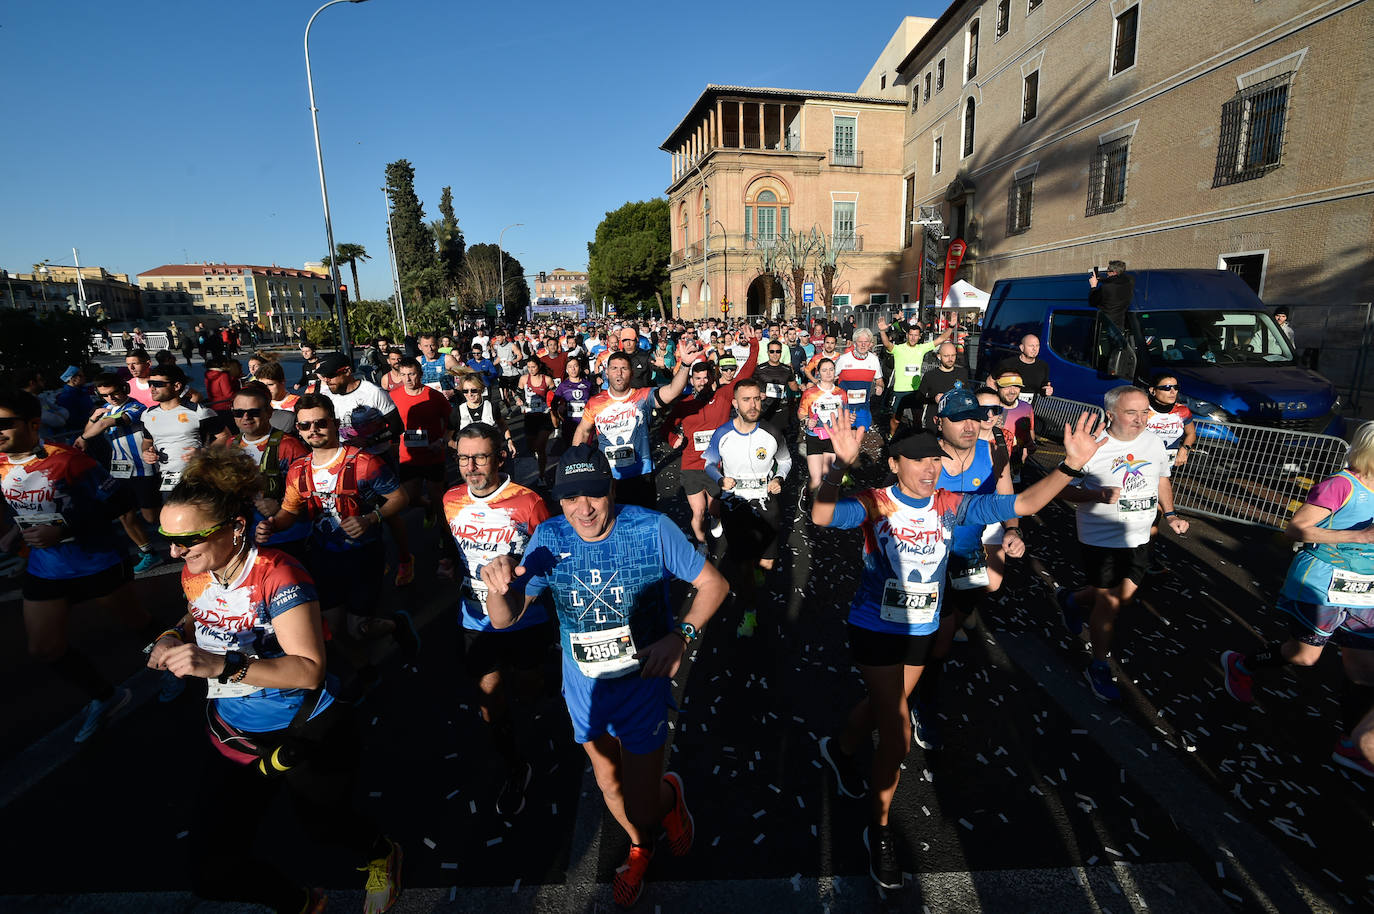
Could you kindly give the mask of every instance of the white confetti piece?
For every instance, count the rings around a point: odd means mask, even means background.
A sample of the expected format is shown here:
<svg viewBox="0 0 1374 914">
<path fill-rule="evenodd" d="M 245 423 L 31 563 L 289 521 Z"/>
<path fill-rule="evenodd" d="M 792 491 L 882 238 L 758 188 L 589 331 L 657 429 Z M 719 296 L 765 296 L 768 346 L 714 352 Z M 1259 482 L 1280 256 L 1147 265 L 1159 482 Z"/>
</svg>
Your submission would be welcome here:
<svg viewBox="0 0 1374 914">
<path fill-rule="evenodd" d="M 470 813 L 474 815 L 477 811 L 477 806 L 475 800 L 470 800 Z"/>
<path fill-rule="evenodd" d="M 766 810 L 761 809 L 757 811 L 752 815 L 753 819 L 757 820 L 766 814 Z"/>
<path fill-rule="evenodd" d="M 797 803 L 800 808 L 805 809 L 805 806 L 802 795 L 796 795 L 796 799 Z"/>
<path fill-rule="evenodd" d="M 450 870 L 455 870 L 459 867 L 457 863 L 452 863 L 446 862 L 441 864 L 441 869 Z"/>
<path fill-rule="evenodd" d="M 516 877 L 512 889 L 512 894 L 518 893 L 520 887 L 521 879 Z"/>
<path fill-rule="evenodd" d="M 1221 861 L 1216 861 L 1215 864 L 1218 878 L 1226 878 L 1225 868 Z"/>
<path fill-rule="evenodd" d="M 453 885 L 450 889 L 449 897 L 448 901 L 452 902 L 456 900 L 457 887 Z"/>
<path fill-rule="evenodd" d="M 714 847 L 718 845 L 720 840 L 720 836 L 716 836 L 712 842 L 712 846 Z"/>
<path fill-rule="evenodd" d="M 754 840 L 753 843 L 757 845 L 763 841 L 765 837 L 765 833 L 759 833 Z"/>
<path fill-rule="evenodd" d="M 1086 865 L 1091 866 L 1096 864 L 1099 859 L 1095 854 L 1085 861 Z"/>
<path fill-rule="evenodd" d="M 500 836 L 490 839 L 486 842 L 486 846 L 490 847 L 501 843 L 504 839 Z"/>
<path fill-rule="evenodd" d="M 180 832 L 175 836 L 178 839 L 182 839 L 189 835 L 189 830 L 184 830 Z"/>
<path fill-rule="evenodd" d="M 968 820 L 964 818 L 959 818 L 959 824 L 969 830 L 974 830 L 974 826 Z"/>
<path fill-rule="evenodd" d="M 424 838 L 423 842 L 428 848 L 432 850 L 436 848 L 436 844 L 433 840 L 429 838 Z"/>
</svg>

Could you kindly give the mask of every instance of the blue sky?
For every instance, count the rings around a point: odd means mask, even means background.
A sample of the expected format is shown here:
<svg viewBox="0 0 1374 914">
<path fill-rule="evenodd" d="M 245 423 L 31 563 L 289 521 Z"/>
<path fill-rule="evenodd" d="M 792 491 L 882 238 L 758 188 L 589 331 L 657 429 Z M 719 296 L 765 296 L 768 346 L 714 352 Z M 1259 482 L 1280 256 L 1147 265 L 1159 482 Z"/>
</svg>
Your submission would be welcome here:
<svg viewBox="0 0 1374 914">
<path fill-rule="evenodd" d="M 943 3 L 922 2 L 594 3 L 469 3 L 456 0 L 371 0 L 333 6 L 316 19 L 310 49 L 336 241 L 363 243 L 375 259 L 359 270 L 365 297 L 389 294 L 382 182 L 386 162 L 409 158 L 427 217 L 436 219 L 441 187 L 452 184 L 457 213 L 468 243 L 495 242 L 503 225 L 525 223 L 505 233 L 506 247 L 531 271 L 586 266 L 586 243 L 606 210 L 664 193 L 671 159 L 657 148 L 707 83 L 854 91 L 904 15 L 939 16 Z M 52 2 L 8 3 L 0 17 L 0 94 L 7 122 L 0 163 L 5 216 L 0 222 L 0 267 L 26 273 L 39 260 L 70 264 L 73 245 L 83 262 L 131 274 L 162 264 L 206 260 L 299 266 L 326 253 L 301 41 L 307 19 L 324 0 Z"/>
</svg>

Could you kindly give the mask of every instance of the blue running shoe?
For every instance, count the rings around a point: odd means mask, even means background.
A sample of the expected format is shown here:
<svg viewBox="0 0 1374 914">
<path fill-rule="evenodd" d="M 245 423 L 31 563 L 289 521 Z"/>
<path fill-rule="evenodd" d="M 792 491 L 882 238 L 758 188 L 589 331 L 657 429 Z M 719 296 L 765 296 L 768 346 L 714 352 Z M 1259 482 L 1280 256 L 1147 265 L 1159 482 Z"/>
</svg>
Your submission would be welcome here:
<svg viewBox="0 0 1374 914">
<path fill-rule="evenodd" d="M 1072 592 L 1066 588 L 1060 587 L 1055 590 L 1055 599 L 1060 608 L 1064 625 L 1069 634 L 1074 637 L 1080 636 L 1084 628 L 1084 624 L 1072 599 Z"/>
<path fill-rule="evenodd" d="M 1095 660 L 1090 663 L 1084 674 L 1095 696 L 1105 702 L 1114 702 L 1119 701 L 1121 694 L 1115 683 L 1114 676 L 1109 662 Z"/>
</svg>

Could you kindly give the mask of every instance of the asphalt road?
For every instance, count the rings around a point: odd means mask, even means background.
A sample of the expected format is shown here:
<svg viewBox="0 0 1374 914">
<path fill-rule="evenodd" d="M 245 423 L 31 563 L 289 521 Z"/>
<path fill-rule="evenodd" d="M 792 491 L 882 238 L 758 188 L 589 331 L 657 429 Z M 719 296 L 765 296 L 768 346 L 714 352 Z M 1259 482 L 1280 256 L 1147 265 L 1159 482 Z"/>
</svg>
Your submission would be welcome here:
<svg viewBox="0 0 1374 914">
<path fill-rule="evenodd" d="M 1187 538 L 1169 537 L 1161 551 L 1172 573 L 1148 581 L 1139 604 L 1123 617 L 1116 654 L 1128 695 L 1119 708 L 1097 703 L 1081 677 L 1087 653 L 1058 626 L 1047 582 L 1075 583 L 1072 514 L 1057 503 L 1028 524 L 1028 558 L 1015 563 L 1001 596 L 951 662 L 944 695 L 944 751 L 911 750 L 892 817 L 911 886 L 882 903 L 866 875 L 865 802 L 839 798 L 817 752 L 817 739 L 835 730 L 862 688 L 849 662 L 842 620 L 859 568 L 857 533 L 816 530 L 795 517 L 756 638 L 735 637 L 739 606 L 726 605 L 679 676 L 670 765 L 684 777 L 697 828 L 696 849 L 683 860 L 659 853 L 640 910 L 909 910 L 914 911 L 1353 910 L 1374 904 L 1367 850 L 1371 816 L 1370 783 L 1330 764 L 1329 753 L 1339 727 L 1339 664 L 1334 652 L 1312 669 L 1270 675 L 1252 708 L 1235 704 L 1222 690 L 1217 655 L 1227 647 L 1250 649 L 1283 633 L 1270 604 L 1292 552 L 1266 531 L 1197 521 Z M 508 823 L 492 809 L 500 778 L 459 657 L 452 588 L 433 580 L 433 535 L 420 530 L 417 512 L 411 522 L 421 572 L 412 588 L 386 588 L 386 600 L 418 613 L 425 644 L 415 667 L 385 658 L 383 680 L 359 710 L 364 759 L 356 797 L 406 848 L 405 888 L 397 911 L 610 911 L 609 882 L 627 850 L 626 838 L 606 814 L 556 691 L 557 654 L 548 654 L 544 685 L 518 704 L 518 733 L 536 771 L 525 811 Z M 232 911 L 249 907 L 198 903 L 189 895 L 186 868 L 188 805 L 176 787 L 190 788 L 203 736 L 203 700 L 194 687 L 171 705 L 158 705 L 135 639 L 95 611 L 79 614 L 73 636 L 113 677 L 133 676 L 140 700 L 109 732 L 76 751 L 69 738 L 80 699 L 25 656 L 17 604 L 4 603 L 0 672 L 0 825 L 12 836 L 0 911 Z M 353 906 L 359 876 L 336 856 L 307 842 L 283 803 L 258 837 L 292 849 L 301 880 L 336 888 L 331 911 Z M 139 580 L 140 598 L 170 616 L 180 611 L 174 574 Z M 659 477 L 661 506 L 685 523 L 685 507 L 671 462 Z"/>
</svg>

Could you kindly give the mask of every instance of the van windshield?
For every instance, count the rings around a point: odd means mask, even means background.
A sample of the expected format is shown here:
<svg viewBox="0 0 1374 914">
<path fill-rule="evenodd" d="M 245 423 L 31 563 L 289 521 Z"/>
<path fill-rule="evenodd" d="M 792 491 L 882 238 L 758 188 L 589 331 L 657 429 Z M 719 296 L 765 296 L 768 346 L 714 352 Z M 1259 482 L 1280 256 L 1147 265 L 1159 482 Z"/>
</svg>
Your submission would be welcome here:
<svg viewBox="0 0 1374 914">
<path fill-rule="evenodd" d="M 1135 315 L 1146 346 L 1155 364 L 1201 365 L 1234 363 L 1288 365 L 1294 362 L 1294 353 L 1289 341 L 1269 314 L 1263 312 L 1197 309 L 1176 311 L 1158 310 L 1139 312 Z"/>
</svg>

